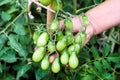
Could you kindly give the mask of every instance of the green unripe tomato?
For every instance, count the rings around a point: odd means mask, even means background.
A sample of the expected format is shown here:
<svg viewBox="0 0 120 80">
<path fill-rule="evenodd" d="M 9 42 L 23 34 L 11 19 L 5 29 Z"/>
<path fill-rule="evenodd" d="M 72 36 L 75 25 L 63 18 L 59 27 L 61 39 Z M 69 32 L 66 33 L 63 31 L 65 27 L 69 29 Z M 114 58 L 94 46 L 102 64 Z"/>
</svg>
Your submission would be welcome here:
<svg viewBox="0 0 120 80">
<path fill-rule="evenodd" d="M 77 44 L 70 45 L 68 48 L 68 52 L 71 56 L 72 52 L 76 52 L 78 54 L 80 51 L 81 47 L 79 43 L 75 43 Z"/>
<path fill-rule="evenodd" d="M 75 37 L 75 43 L 80 43 L 82 47 L 84 45 L 87 35 L 85 32 L 79 32 Z"/>
<path fill-rule="evenodd" d="M 67 45 L 68 45 L 74 42 L 74 37 L 72 32 L 70 31 L 66 31 L 65 34 L 66 37 L 67 35 Z"/>
<path fill-rule="evenodd" d="M 44 47 L 39 47 L 33 54 L 32 58 L 34 62 L 40 62 L 42 59 L 46 51 L 46 48 Z"/>
<path fill-rule="evenodd" d="M 53 2 L 52 9 L 53 7 L 53 10 L 57 11 L 63 8 L 63 4 L 61 0 L 55 0 Z M 56 2 L 58 1 L 58 3 Z"/>
<path fill-rule="evenodd" d="M 79 43 L 76 43 L 75 46 L 75 50 L 77 54 L 80 52 L 81 47 Z"/>
<path fill-rule="evenodd" d="M 59 51 L 61 51 L 65 49 L 67 45 L 66 43 L 66 39 L 64 37 L 63 39 L 58 41 L 56 45 L 56 49 Z"/>
<path fill-rule="evenodd" d="M 88 15 L 82 14 L 82 18 L 83 24 L 85 27 L 89 25 L 89 20 L 87 16 Z"/>
<path fill-rule="evenodd" d="M 43 34 L 42 32 L 38 39 L 37 44 L 38 47 L 45 46 L 47 43 L 49 39 L 49 34 L 47 32 L 43 32 Z"/>
<path fill-rule="evenodd" d="M 69 66 L 73 69 L 77 68 L 78 64 L 79 66 L 79 61 L 76 55 L 76 52 L 72 52 L 72 53 L 69 59 Z"/>
<path fill-rule="evenodd" d="M 37 41 L 39 36 L 39 32 L 37 31 L 36 30 L 33 34 L 33 38 L 35 45 Z"/>
<path fill-rule="evenodd" d="M 65 19 L 64 23 L 65 25 L 65 29 L 68 30 L 72 31 L 73 25 L 72 20 L 70 18 L 66 18 L 68 19 Z"/>
<path fill-rule="evenodd" d="M 63 31 L 58 31 L 56 37 L 57 37 L 57 41 L 62 40 L 64 36 L 62 32 Z"/>
<path fill-rule="evenodd" d="M 47 6 L 53 1 L 51 0 L 39 0 L 41 4 L 45 5 L 46 6 Z"/>
<path fill-rule="evenodd" d="M 72 52 L 75 52 L 75 46 L 74 45 L 70 45 L 68 48 L 68 52 L 71 56 Z"/>
<path fill-rule="evenodd" d="M 45 55 L 45 56 L 41 62 L 41 67 L 43 70 L 47 70 L 48 69 L 50 64 L 49 59 L 49 55 Z"/>
<path fill-rule="evenodd" d="M 52 53 L 56 50 L 55 47 L 55 45 L 53 41 L 49 41 L 47 47 L 49 52 Z"/>
<path fill-rule="evenodd" d="M 58 24 L 58 20 L 56 19 L 54 19 L 50 26 L 49 30 L 52 32 L 54 32 L 58 30 L 59 28 Z"/>
<path fill-rule="evenodd" d="M 51 69 L 52 67 L 52 71 L 53 73 L 57 73 L 61 70 L 60 69 L 59 57 L 56 57 L 53 62 L 52 65 Z"/>
<path fill-rule="evenodd" d="M 69 61 L 69 54 L 66 49 L 62 51 L 62 56 L 61 54 L 60 60 L 63 65 L 66 65 Z"/>
</svg>

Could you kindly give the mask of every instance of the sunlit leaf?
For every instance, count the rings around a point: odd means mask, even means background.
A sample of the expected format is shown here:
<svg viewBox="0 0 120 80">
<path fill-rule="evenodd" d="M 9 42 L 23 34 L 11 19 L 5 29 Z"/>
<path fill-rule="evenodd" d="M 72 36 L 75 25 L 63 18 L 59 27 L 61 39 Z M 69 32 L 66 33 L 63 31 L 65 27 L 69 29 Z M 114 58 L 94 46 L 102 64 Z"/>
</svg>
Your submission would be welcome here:
<svg viewBox="0 0 120 80">
<path fill-rule="evenodd" d="M 19 10 L 14 6 L 11 6 L 10 9 L 7 10 L 7 13 L 11 14 Z"/>
<path fill-rule="evenodd" d="M 5 47 L 1 50 L 0 51 L 0 60 L 1 58 L 7 51 L 11 49 L 10 47 Z"/>
<path fill-rule="evenodd" d="M 4 5 L 12 1 L 10 0 L 0 0 L 0 6 Z"/>
<path fill-rule="evenodd" d="M 14 29 L 14 33 L 15 32 L 19 35 L 25 35 L 26 34 L 25 31 L 24 26 L 22 24 L 18 23 L 17 23 Z"/>
<path fill-rule="evenodd" d="M 14 51 L 8 51 L 2 55 L 1 60 L 3 60 L 8 63 L 12 63 L 17 61 L 16 56 Z"/>
<path fill-rule="evenodd" d="M 0 51 L 1 49 L 4 45 L 4 44 L 7 39 L 7 37 L 3 34 L 1 34 L 0 37 Z"/>
<path fill-rule="evenodd" d="M 6 12 L 2 11 L 1 16 L 2 20 L 5 21 L 9 21 L 11 19 L 11 15 Z"/>
<path fill-rule="evenodd" d="M 17 41 L 14 35 L 9 35 L 10 46 L 16 51 L 19 53 L 19 56 L 26 57 L 27 56 L 27 52 L 23 49 L 22 45 Z"/>
</svg>

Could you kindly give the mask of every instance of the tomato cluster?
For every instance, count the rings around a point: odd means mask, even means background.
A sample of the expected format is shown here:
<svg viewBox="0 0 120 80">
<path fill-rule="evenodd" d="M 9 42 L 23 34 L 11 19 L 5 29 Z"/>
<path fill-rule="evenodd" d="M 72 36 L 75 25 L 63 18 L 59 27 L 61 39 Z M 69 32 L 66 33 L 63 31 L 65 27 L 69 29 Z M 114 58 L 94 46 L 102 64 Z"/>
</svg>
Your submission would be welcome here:
<svg viewBox="0 0 120 80">
<path fill-rule="evenodd" d="M 40 3 L 46 6 L 49 6 L 47 5 L 52 4 L 52 9 L 55 11 L 57 11 L 63 8 L 63 4 L 62 0 L 39 0 Z"/>
<path fill-rule="evenodd" d="M 36 31 L 34 32 L 33 37 L 34 42 L 38 48 L 33 54 L 32 58 L 34 62 L 41 62 L 41 68 L 44 70 L 48 69 L 50 65 L 50 63 L 49 59 L 52 54 L 56 54 L 56 55 L 52 63 L 51 68 L 52 72 L 57 73 L 60 71 L 60 64 L 65 65 L 69 65 L 69 67 L 73 69 L 77 68 L 79 64 L 79 60 L 77 56 L 78 56 L 80 51 L 84 44 L 86 37 L 86 36 L 85 32 L 81 31 L 75 34 L 72 32 L 73 26 L 71 19 L 72 18 L 66 18 L 64 21 L 64 29 L 62 29 L 59 27 L 58 20 L 56 19 L 54 19 L 50 25 L 46 29 L 46 31 L 43 31 L 40 33 Z"/>
</svg>

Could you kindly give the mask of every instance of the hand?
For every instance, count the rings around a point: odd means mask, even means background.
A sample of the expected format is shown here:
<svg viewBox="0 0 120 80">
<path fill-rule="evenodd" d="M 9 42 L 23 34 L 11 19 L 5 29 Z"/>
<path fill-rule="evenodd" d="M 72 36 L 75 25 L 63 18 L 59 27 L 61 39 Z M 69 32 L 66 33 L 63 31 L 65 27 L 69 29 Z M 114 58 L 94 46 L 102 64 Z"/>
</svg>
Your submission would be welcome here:
<svg viewBox="0 0 120 80">
<path fill-rule="evenodd" d="M 80 21 L 82 21 L 80 19 L 81 17 L 76 16 L 72 18 L 73 26 L 73 33 L 75 33 L 79 32 L 82 28 L 82 26 Z M 87 37 L 85 43 L 86 44 L 90 39 L 92 37 L 94 33 L 92 32 L 94 32 L 94 28 L 93 28 L 91 23 L 89 23 L 89 25 L 87 27 L 85 32 L 87 33 Z M 52 63 L 56 55 L 54 54 L 53 53 L 50 57 L 50 63 Z M 64 29 L 64 25 L 63 27 L 64 20 L 63 20 L 59 22 L 60 27 L 63 29 Z"/>
<path fill-rule="evenodd" d="M 76 16 L 72 18 L 73 26 L 73 33 L 75 33 L 79 32 L 82 28 L 81 19 L 81 15 L 80 17 Z M 85 42 L 85 45 L 87 43 L 94 34 L 94 29 L 91 23 L 89 21 L 89 25 L 86 27 L 86 31 L 85 31 L 87 34 L 87 38 Z M 63 28 L 65 27 L 63 25 L 64 21 L 65 20 L 63 20 L 59 22 L 60 27 Z"/>
</svg>

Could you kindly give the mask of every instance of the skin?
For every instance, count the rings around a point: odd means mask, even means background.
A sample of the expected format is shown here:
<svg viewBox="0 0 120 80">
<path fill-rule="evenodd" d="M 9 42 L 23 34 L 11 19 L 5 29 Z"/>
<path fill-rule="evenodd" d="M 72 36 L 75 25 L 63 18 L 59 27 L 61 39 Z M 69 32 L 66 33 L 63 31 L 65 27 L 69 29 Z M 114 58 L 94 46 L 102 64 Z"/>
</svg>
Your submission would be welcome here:
<svg viewBox="0 0 120 80">
<path fill-rule="evenodd" d="M 93 9 L 87 11 L 86 14 L 88 17 L 90 23 L 89 24 L 86 29 L 87 36 L 86 43 L 89 41 L 92 36 L 99 34 L 104 31 L 109 29 L 119 24 L 120 24 L 120 12 L 119 14 L 120 10 L 120 5 L 119 7 L 120 0 L 105 0 L 104 2 L 94 8 L 91 8 Z M 73 32 L 79 32 L 77 31 L 81 30 L 81 25 L 80 21 L 81 17 L 76 16 L 72 18 L 73 26 Z M 62 26 L 63 22 L 64 21 L 60 21 L 60 26 Z M 52 58 L 54 58 L 53 56 Z"/>
</svg>

